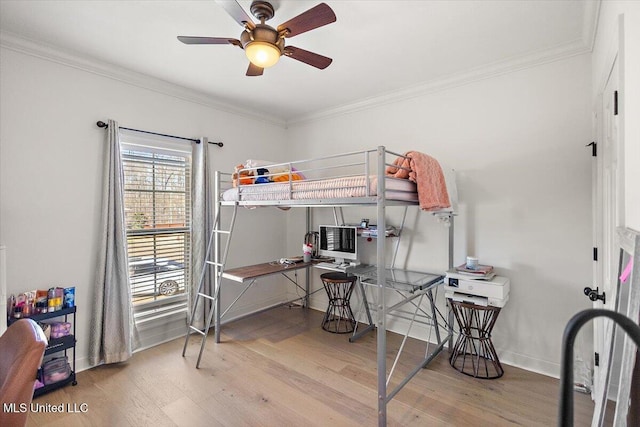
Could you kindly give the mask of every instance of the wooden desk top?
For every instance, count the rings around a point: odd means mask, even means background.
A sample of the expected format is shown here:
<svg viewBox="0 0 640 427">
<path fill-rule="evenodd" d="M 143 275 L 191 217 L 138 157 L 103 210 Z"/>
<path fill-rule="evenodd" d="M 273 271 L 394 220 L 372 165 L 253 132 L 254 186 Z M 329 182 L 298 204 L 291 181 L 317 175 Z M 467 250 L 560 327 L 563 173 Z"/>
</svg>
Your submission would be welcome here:
<svg viewBox="0 0 640 427">
<path fill-rule="evenodd" d="M 312 261 L 307 263 L 301 262 L 293 264 L 280 264 L 276 262 L 265 263 L 241 267 L 225 270 L 222 276 L 227 279 L 239 282 L 243 282 L 256 279 L 262 277 L 280 273 L 285 273 L 288 271 L 292 271 L 313 266 L 316 262 Z"/>
</svg>

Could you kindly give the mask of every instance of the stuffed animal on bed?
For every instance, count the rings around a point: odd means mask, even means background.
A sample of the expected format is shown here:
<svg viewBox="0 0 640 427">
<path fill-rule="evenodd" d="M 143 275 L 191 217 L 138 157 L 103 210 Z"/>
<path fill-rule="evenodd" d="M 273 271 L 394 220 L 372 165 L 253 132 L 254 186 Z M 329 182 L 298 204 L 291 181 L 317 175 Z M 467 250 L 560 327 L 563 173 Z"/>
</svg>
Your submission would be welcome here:
<svg viewBox="0 0 640 427">
<path fill-rule="evenodd" d="M 249 159 L 244 164 L 240 164 L 235 167 L 233 175 L 233 186 L 237 188 L 238 182 L 243 185 L 272 182 L 287 182 L 291 179 L 293 181 L 302 180 L 306 179 L 305 176 L 294 168 L 289 169 L 287 166 L 277 166 L 267 169 L 263 166 L 276 163 L 262 160 L 253 160 Z M 247 168 L 253 170 L 241 170 Z M 255 173 L 253 168 L 256 168 Z M 262 175 L 269 175 L 267 176 L 260 176 Z"/>
<path fill-rule="evenodd" d="M 283 173 L 285 174 L 278 175 L 273 178 L 274 183 L 275 182 L 288 182 L 289 180 L 289 174 L 287 173 Z M 291 180 L 293 181 L 302 180 L 303 178 L 300 174 L 296 173 L 292 173 L 291 176 Z"/>
<path fill-rule="evenodd" d="M 254 183 L 253 173 L 252 171 L 242 170 L 246 167 L 242 164 L 238 164 L 240 165 L 235 166 L 233 176 L 232 174 L 233 183 L 233 187 L 237 187 L 239 182 L 240 185 L 248 185 Z"/>
<path fill-rule="evenodd" d="M 269 175 L 269 170 L 265 168 L 258 168 L 257 171 L 258 176 L 255 180 L 255 184 L 269 183 L 270 181 L 268 176 L 263 176 L 265 175 Z"/>
</svg>

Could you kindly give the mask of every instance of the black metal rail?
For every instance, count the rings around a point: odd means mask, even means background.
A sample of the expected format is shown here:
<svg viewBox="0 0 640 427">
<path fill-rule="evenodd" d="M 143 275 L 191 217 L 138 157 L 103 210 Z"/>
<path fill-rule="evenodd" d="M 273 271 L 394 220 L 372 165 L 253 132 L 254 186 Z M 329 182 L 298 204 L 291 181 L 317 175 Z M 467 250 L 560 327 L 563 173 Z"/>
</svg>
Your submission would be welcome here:
<svg viewBox="0 0 640 427">
<path fill-rule="evenodd" d="M 581 327 L 587 322 L 593 318 L 603 316 L 608 317 L 618 324 L 626 332 L 640 349 L 640 326 L 627 317 L 619 313 L 610 310 L 600 309 L 589 309 L 580 312 L 573 316 L 569 321 L 564 331 L 563 340 L 561 368 L 561 390 L 558 423 L 559 427 L 572 427 L 574 419 L 573 380 L 573 363 L 574 353 L 573 349 L 576 336 Z"/>
</svg>

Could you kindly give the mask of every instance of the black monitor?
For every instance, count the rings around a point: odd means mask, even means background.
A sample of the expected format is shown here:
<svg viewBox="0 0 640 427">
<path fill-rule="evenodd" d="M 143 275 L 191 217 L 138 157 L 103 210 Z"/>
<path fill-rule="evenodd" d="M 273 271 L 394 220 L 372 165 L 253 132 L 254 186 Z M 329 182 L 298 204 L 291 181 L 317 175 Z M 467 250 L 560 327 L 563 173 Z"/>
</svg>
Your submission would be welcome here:
<svg viewBox="0 0 640 427">
<path fill-rule="evenodd" d="M 353 260 L 358 260 L 357 241 L 357 226 L 341 226 L 319 225 L 319 246 L 318 255 L 322 256 L 333 257 L 336 263 L 344 263 L 344 259 Z"/>
</svg>

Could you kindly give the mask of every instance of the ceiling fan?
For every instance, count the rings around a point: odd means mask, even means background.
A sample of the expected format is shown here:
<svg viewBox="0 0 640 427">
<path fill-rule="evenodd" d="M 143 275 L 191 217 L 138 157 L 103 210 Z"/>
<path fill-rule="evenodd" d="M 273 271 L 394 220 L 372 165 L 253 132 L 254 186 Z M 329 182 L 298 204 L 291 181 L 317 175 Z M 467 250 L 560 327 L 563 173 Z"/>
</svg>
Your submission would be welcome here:
<svg viewBox="0 0 640 427">
<path fill-rule="evenodd" d="M 285 38 L 289 38 L 336 21 L 335 13 L 327 4 L 321 3 L 274 28 L 264 23 L 275 15 L 275 9 L 269 2 L 257 0 L 252 2 L 249 10 L 261 22 L 256 24 L 236 0 L 216 0 L 234 20 L 244 27 L 240 40 L 232 38 L 216 37 L 178 36 L 178 40 L 186 44 L 228 44 L 235 45 L 243 49 L 250 61 L 246 76 L 259 76 L 263 74 L 264 69 L 276 64 L 282 55 L 289 57 L 320 69 L 324 69 L 331 64 L 332 59 L 294 46 L 285 46 Z"/>
</svg>

